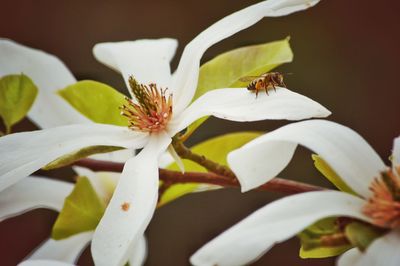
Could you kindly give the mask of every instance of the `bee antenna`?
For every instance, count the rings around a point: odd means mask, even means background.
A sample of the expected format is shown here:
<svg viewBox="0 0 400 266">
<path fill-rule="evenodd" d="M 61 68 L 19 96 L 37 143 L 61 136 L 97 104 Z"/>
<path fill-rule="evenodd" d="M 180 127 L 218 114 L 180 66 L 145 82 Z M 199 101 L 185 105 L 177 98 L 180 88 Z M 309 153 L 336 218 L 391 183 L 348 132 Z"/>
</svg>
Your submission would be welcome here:
<svg viewBox="0 0 400 266">
<path fill-rule="evenodd" d="M 291 75 L 295 74 L 290 72 L 288 73 L 284 73 L 284 75 Z"/>
</svg>

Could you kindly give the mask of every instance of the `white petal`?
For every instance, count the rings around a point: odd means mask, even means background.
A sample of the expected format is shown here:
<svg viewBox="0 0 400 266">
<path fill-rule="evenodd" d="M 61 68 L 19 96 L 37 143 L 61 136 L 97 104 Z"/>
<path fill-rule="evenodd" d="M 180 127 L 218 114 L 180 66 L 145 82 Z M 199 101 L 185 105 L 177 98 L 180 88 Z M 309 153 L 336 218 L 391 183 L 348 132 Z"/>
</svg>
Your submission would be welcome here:
<svg viewBox="0 0 400 266">
<path fill-rule="evenodd" d="M 6 75 L 23 73 L 30 77 L 39 89 L 38 95 L 29 113 L 29 117 L 41 128 L 46 128 L 75 123 L 85 123 L 90 121 L 74 109 L 65 101 L 55 94 L 56 91 L 76 82 L 75 78 L 63 63 L 56 57 L 45 52 L 27 47 L 6 39 L 0 39 L 0 77 Z"/>
<path fill-rule="evenodd" d="M 355 266 L 362 256 L 362 254 L 359 250 L 358 248 L 352 248 L 340 256 L 338 260 L 337 261 L 337 266 Z"/>
<path fill-rule="evenodd" d="M 142 237 L 135 248 L 134 249 L 130 256 L 130 257 L 129 261 L 130 265 L 136 265 L 140 266 L 144 264 L 147 257 L 147 242 L 145 237 L 143 235 Z"/>
<path fill-rule="evenodd" d="M 400 167 L 400 137 L 396 137 L 394 141 L 393 148 L 392 157 L 393 155 L 392 162 L 393 166 L 398 167 Z"/>
<path fill-rule="evenodd" d="M 0 222 L 6 219 L 37 208 L 46 208 L 58 211 L 60 211 L 63 205 L 64 199 L 69 195 L 74 186 L 70 183 L 38 177 L 29 177 L 0 192 Z"/>
<path fill-rule="evenodd" d="M 135 157 L 127 161 L 114 194 L 95 232 L 91 247 L 93 258 L 97 266 L 118 266 L 123 265 L 128 260 L 130 252 L 134 249 L 144 232 L 151 219 L 157 203 L 158 193 L 158 159 L 162 152 L 166 150 L 171 140 L 169 137 L 164 134 L 152 135 L 149 142 L 141 152 Z"/>
<path fill-rule="evenodd" d="M 356 262 L 350 266 L 396 266 L 400 265 L 400 254 L 399 250 L 400 244 L 400 232 L 395 230 L 376 240 L 369 246 L 365 252 L 361 254 L 361 255 Z M 338 263 L 339 266 L 345 265 L 347 264 L 341 264 L 341 258 Z"/>
<path fill-rule="evenodd" d="M 256 121 L 268 119 L 274 119 L 299 120 L 314 117 L 326 117 L 331 113 L 324 107 L 318 103 L 304 96 L 284 88 L 277 88 L 276 92 L 272 91 L 267 95 L 261 92 L 256 99 L 255 94 L 248 91 L 244 88 L 238 89 L 219 89 L 211 91 L 203 95 L 192 104 L 180 115 L 173 120 L 171 125 L 177 124 L 174 133 L 178 132 L 186 127 L 199 118 L 208 115 L 212 115 L 224 119 L 235 121 Z"/>
<path fill-rule="evenodd" d="M 253 25 L 264 17 L 271 17 L 282 16 L 311 7 L 319 2 L 319 0 L 270 0 L 258 3 L 236 12 L 218 21 L 197 36 L 185 47 L 178 67 L 173 79 L 174 97 L 174 109 L 176 113 L 180 113 L 190 102 L 194 95 L 197 84 L 201 57 L 208 48 L 218 42 L 236 33 Z"/>
<path fill-rule="evenodd" d="M 49 239 L 46 241 L 27 258 L 30 260 L 53 260 L 63 262 L 72 263 L 76 263 L 79 258 L 81 254 L 88 245 L 92 238 L 93 232 L 87 232 L 83 233 L 77 234 L 65 239 L 61 240 L 57 240 Z"/>
<path fill-rule="evenodd" d="M 125 127 L 120 127 L 116 126 L 92 123 L 85 125 L 72 125 L 36 131 L 18 133 L 5 136 L 0 139 L 0 191 L 32 173 L 52 161 L 63 155 L 89 146 L 100 145 L 118 146 L 135 149 L 143 146 L 147 141 L 148 135 L 143 133 L 134 132 Z"/>
<path fill-rule="evenodd" d="M 361 213 L 361 209 L 365 202 L 361 199 L 352 195 L 336 191 L 324 191 L 322 192 L 309 192 L 283 198 L 272 203 L 260 209 L 205 245 L 191 257 L 191 263 L 194 265 L 210 266 L 214 265 L 225 266 L 244 265 L 256 259 L 271 248 L 275 244 L 287 240 L 311 224 L 325 217 L 340 216 L 347 216 L 357 218 L 366 221 L 370 219 Z"/>
<path fill-rule="evenodd" d="M 24 261 L 18 264 L 17 266 L 76 266 L 73 264 L 71 264 L 58 261 L 50 260 L 26 260 L 28 261 Z"/>
<path fill-rule="evenodd" d="M 170 152 L 166 152 L 164 153 L 160 156 L 159 163 L 159 168 L 165 168 L 169 166 L 171 164 L 175 162 L 175 159 L 171 156 Z"/>
<path fill-rule="evenodd" d="M 354 131 L 349 128 L 333 122 L 321 120 L 310 120 L 291 124 L 264 135 L 245 145 L 243 147 L 228 154 L 228 161 L 230 166 L 238 177 L 244 191 L 254 188 L 268 181 L 280 173 L 287 165 L 290 161 L 298 144 L 305 146 L 320 155 L 353 190 L 361 195 L 366 196 L 370 195 L 369 187 L 372 180 L 379 175 L 380 171 L 385 170 L 386 166 L 378 155 L 364 139 Z"/>
<path fill-rule="evenodd" d="M 163 87 L 168 86 L 171 78 L 170 62 L 174 55 L 177 47 L 177 41 L 174 39 L 163 38 L 165 39 L 128 41 L 120 42 L 99 43 L 94 46 L 93 51 L 94 55 L 98 61 L 122 73 L 124 80 L 129 88 L 128 78 L 132 75 L 135 79 L 144 84 L 155 83 Z"/>
<path fill-rule="evenodd" d="M 170 145 L 169 144 L 168 151 L 176 163 L 182 173 L 186 172 L 185 171 L 185 169 L 184 164 L 181 158 L 177 153 L 172 145 Z M 165 162 L 165 158 L 166 157 L 162 158 L 164 160 L 163 164 Z"/>
</svg>

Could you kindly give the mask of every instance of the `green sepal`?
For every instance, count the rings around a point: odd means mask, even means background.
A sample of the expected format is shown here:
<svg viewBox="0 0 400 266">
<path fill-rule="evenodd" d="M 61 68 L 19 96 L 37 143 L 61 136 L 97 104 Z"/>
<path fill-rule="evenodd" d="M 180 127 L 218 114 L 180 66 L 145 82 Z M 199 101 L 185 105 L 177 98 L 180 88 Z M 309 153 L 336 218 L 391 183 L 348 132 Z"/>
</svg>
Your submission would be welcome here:
<svg viewBox="0 0 400 266">
<path fill-rule="evenodd" d="M 51 162 L 42 168 L 44 170 L 50 170 L 63 167 L 70 165 L 79 160 L 90 156 L 94 154 L 105 153 L 111 152 L 123 149 L 124 148 L 113 146 L 104 146 L 98 145 L 100 146 L 94 146 L 86 147 L 72 153 L 66 154 Z"/>
<path fill-rule="evenodd" d="M 299 254 L 300 258 L 304 259 L 315 258 L 325 258 L 337 256 L 342 254 L 348 250 L 352 248 L 352 246 L 350 245 L 342 245 L 344 246 L 332 247 L 315 247 L 311 249 L 307 250 L 306 251 L 302 245 L 299 252 Z"/>
<path fill-rule="evenodd" d="M 105 210 L 105 204 L 99 197 L 87 177 L 79 177 L 77 182 L 71 194 L 65 199 L 63 207 L 52 229 L 51 237 L 56 240 L 60 240 L 71 236 L 80 233 L 94 230 L 100 221 Z"/>
<path fill-rule="evenodd" d="M 195 95 L 192 101 L 209 91 L 221 88 L 247 87 L 248 83 L 240 82 L 240 78 L 247 76 L 257 76 L 270 71 L 282 64 L 293 61 L 293 54 L 289 42 L 289 36 L 285 39 L 259 45 L 248 46 L 232 50 L 219 55 L 201 66 L 199 74 L 198 84 Z M 203 117 L 194 122 L 188 128 L 185 135 L 189 135 L 205 121 L 208 117 Z"/>
<path fill-rule="evenodd" d="M 58 91 L 58 94 L 83 115 L 97 123 L 111 124 L 121 126 L 127 126 L 128 122 L 127 118 L 121 115 L 120 107 L 126 103 L 125 96 L 113 88 L 105 84 L 96 81 L 88 80 L 80 81 L 63 89 Z"/>
<path fill-rule="evenodd" d="M 12 126 L 17 123 L 24 118 L 30 109 L 33 104 L 36 97 L 38 93 L 38 89 L 31 79 L 27 76 L 23 74 L 18 75 L 9 75 L 5 76 L 0 79 L 0 115 L 4 122 L 6 129 L 6 133 L 10 133 Z"/>
<path fill-rule="evenodd" d="M 201 154 L 213 161 L 223 165 L 227 166 L 226 158 L 228 153 L 239 148 L 243 145 L 261 135 L 261 132 L 240 132 L 236 133 L 232 133 L 209 139 L 194 146 L 191 149 L 194 153 Z M 184 184 L 175 184 L 168 188 L 162 195 L 159 204 L 159 206 L 163 205 L 186 194 L 194 192 L 201 188 L 206 190 L 208 188 L 213 190 L 216 186 L 194 183 L 186 183 Z M 189 160 L 182 159 L 186 171 L 201 172 L 207 172 L 207 170 L 201 166 Z M 167 169 L 179 171 L 179 168 L 175 162 L 167 167 Z"/>
<path fill-rule="evenodd" d="M 329 165 L 329 164 L 324 161 L 319 155 L 314 154 L 313 153 L 312 158 L 314 161 L 314 165 L 321 174 L 325 177 L 334 185 L 340 190 L 354 195 L 358 194 L 352 190 L 343 180 Z"/>
<path fill-rule="evenodd" d="M 354 246 L 358 247 L 361 251 L 365 251 L 370 244 L 376 239 L 380 237 L 381 237 L 384 232 L 381 230 L 364 223 L 358 222 L 352 222 L 345 227 L 345 233 L 347 238 Z"/>
<path fill-rule="evenodd" d="M 322 245 L 320 240 L 322 236 L 335 234 L 340 232 L 338 227 L 336 224 L 336 220 L 335 216 L 330 218 L 326 218 L 318 221 L 301 232 L 298 236 L 301 242 L 301 248 L 300 246 L 299 256 L 304 259 L 311 258 L 323 258 L 335 256 L 339 255 L 343 253 L 353 246 L 349 244 L 346 244 L 338 246 L 334 246 L 330 247 Z"/>
</svg>

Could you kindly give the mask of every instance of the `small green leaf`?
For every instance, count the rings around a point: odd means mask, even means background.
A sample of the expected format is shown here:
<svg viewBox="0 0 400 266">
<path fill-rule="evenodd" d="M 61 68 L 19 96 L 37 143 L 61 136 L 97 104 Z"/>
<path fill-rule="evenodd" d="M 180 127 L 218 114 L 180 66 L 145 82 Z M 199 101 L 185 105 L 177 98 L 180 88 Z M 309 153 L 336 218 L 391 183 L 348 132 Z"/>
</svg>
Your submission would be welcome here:
<svg viewBox="0 0 400 266">
<path fill-rule="evenodd" d="M 316 247 L 312 249 L 306 251 L 302 245 L 300 249 L 299 255 L 302 259 L 313 258 L 324 258 L 336 256 L 342 254 L 348 250 L 353 247 L 350 245 L 342 245 L 344 246 L 332 247 Z"/>
<path fill-rule="evenodd" d="M 353 245 L 357 247 L 362 251 L 366 250 L 366 249 L 376 238 L 380 237 L 383 233 L 382 231 L 367 224 L 362 223 L 358 222 L 353 222 L 346 226 L 345 231 L 345 233 L 348 239 Z"/>
<path fill-rule="evenodd" d="M 178 198 L 187 194 L 197 191 L 200 186 L 200 184 L 196 183 L 188 183 L 184 184 L 175 184 L 168 188 L 162 195 L 161 199 L 158 204 L 158 206 L 161 206 Z"/>
<path fill-rule="evenodd" d="M 239 79 L 246 76 L 256 76 L 270 71 L 283 63 L 291 62 L 293 58 L 293 54 L 289 42 L 289 38 L 260 45 L 247 46 L 229 51 L 218 56 L 201 66 L 199 76 L 198 86 L 193 101 L 209 91 L 221 88 L 246 87 L 247 83 L 240 82 Z M 203 123 L 208 118 L 201 118 L 189 126 L 186 134 L 190 135 L 193 131 Z"/>
<path fill-rule="evenodd" d="M 343 180 L 319 155 L 313 154 L 312 157 L 315 166 L 321 174 L 325 177 L 334 185 L 340 190 L 354 195 L 357 195 Z"/>
<path fill-rule="evenodd" d="M 67 154 L 51 162 L 42 168 L 44 170 L 50 170 L 63 167 L 70 165 L 76 161 L 94 154 L 111 152 L 123 149 L 124 148 L 113 146 L 89 146 L 91 147 L 86 147 L 72 153 Z"/>
<path fill-rule="evenodd" d="M 94 230 L 98 224 L 105 210 L 105 204 L 96 193 L 88 178 L 84 177 L 80 177 L 71 193 L 65 200 L 64 205 L 52 229 L 52 238 L 58 240 L 66 238 L 78 233 Z"/>
<path fill-rule="evenodd" d="M 192 147 L 191 149 L 194 153 L 201 154 L 210 159 L 222 165 L 227 165 L 226 157 L 229 152 L 240 147 L 248 142 L 261 135 L 263 133 L 255 132 L 240 132 L 223 135 L 205 141 Z M 184 195 L 195 191 L 200 188 L 205 189 L 206 185 L 205 184 L 191 183 L 187 183 L 183 184 L 179 184 L 173 185 L 164 192 L 159 202 L 159 206 L 164 204 Z M 189 160 L 183 159 L 183 163 L 185 167 L 185 171 L 203 172 L 207 172 L 207 170 L 201 166 Z M 179 168 L 175 162 L 166 168 L 172 170 L 179 170 Z M 210 188 L 215 188 L 215 186 L 209 186 Z"/>
<path fill-rule="evenodd" d="M 300 233 L 298 235 L 301 241 L 301 246 L 299 256 L 304 259 L 309 258 L 323 258 L 335 256 L 341 254 L 351 248 L 352 246 L 348 244 L 337 246 L 322 246 L 321 243 L 320 238 L 325 235 L 330 235 L 340 232 L 335 222 L 337 218 L 333 217 L 323 219 L 315 223 L 304 230 Z"/>
<path fill-rule="evenodd" d="M 286 39 L 265 44 L 248 46 L 229 51 L 218 56 L 201 66 L 199 76 L 198 86 L 193 101 L 209 91 L 220 88 L 233 87 L 242 87 L 244 83 L 239 81 L 240 78 L 247 76 L 259 75 L 269 71 L 284 63 L 292 62 L 293 56 L 289 43 L 289 38 Z"/>
<path fill-rule="evenodd" d="M 38 92 L 37 88 L 31 79 L 27 76 L 23 74 L 18 75 L 9 75 L 5 76 L 0 79 L 0 114 L 5 124 L 7 133 L 9 133 L 12 126 L 24 118 L 34 102 Z"/>
<path fill-rule="evenodd" d="M 120 114 L 120 108 L 125 102 L 125 96 L 108 85 L 99 82 L 88 80 L 80 81 L 59 91 L 57 93 L 77 110 L 88 118 L 97 123 L 111 124 L 121 126 L 127 126 L 128 122 L 126 118 Z"/>
</svg>

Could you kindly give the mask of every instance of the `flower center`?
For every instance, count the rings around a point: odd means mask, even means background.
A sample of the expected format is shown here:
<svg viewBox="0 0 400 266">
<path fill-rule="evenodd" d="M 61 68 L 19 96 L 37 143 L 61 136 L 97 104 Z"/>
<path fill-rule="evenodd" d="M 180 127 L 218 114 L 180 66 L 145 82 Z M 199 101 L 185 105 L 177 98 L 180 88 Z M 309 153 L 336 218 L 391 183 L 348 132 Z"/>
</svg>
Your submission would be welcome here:
<svg viewBox="0 0 400 266">
<path fill-rule="evenodd" d="M 133 130 L 137 130 L 145 132 L 158 132 L 164 130 L 172 116 L 172 94 L 166 95 L 167 89 L 158 89 L 156 84 L 143 85 L 138 83 L 133 77 L 129 77 L 129 84 L 132 92 L 135 96 L 138 103 L 133 102 L 132 99 L 126 98 L 127 103 L 121 107 L 121 114 L 127 117 L 130 123 L 129 128 Z"/>
<path fill-rule="evenodd" d="M 373 196 L 369 199 L 367 204 L 364 207 L 363 212 L 374 220 L 375 225 L 382 227 L 389 228 L 400 228 L 400 168 L 397 168 L 393 171 L 392 169 L 382 172 L 381 176 L 375 179 L 372 183 L 369 189 L 373 192 Z"/>
</svg>

